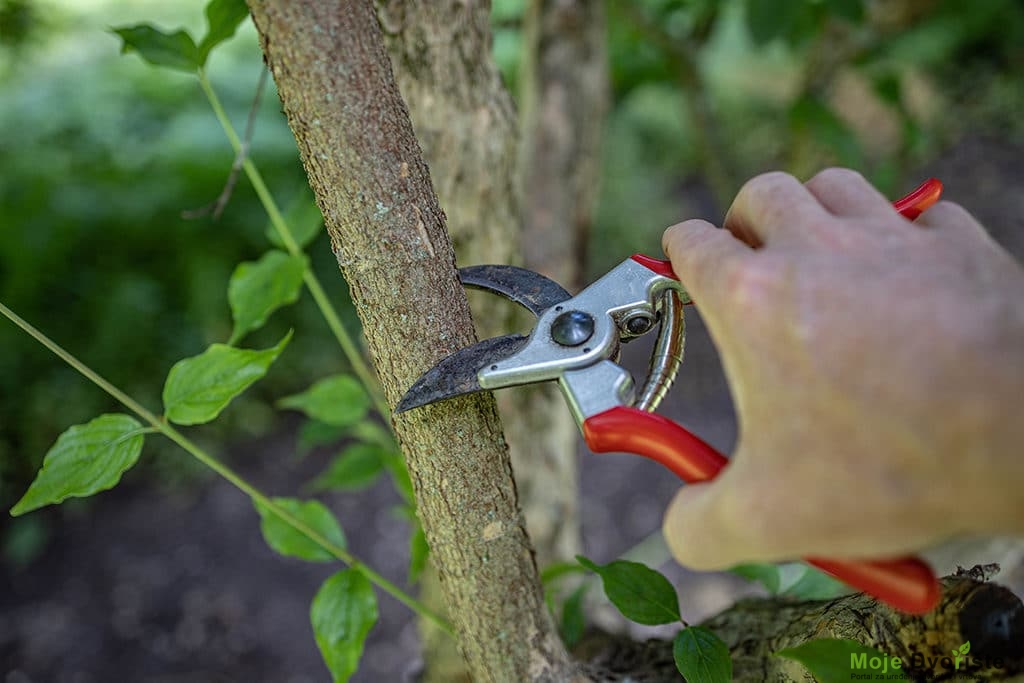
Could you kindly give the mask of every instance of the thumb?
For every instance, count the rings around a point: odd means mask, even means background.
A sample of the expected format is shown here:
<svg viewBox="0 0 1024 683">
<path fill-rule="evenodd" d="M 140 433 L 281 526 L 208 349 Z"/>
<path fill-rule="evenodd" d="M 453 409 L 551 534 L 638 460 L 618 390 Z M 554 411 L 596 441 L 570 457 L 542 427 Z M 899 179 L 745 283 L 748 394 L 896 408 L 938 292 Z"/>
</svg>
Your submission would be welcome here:
<svg viewBox="0 0 1024 683">
<path fill-rule="evenodd" d="M 757 496 L 756 487 L 745 487 L 737 474 L 735 465 L 730 465 L 714 481 L 684 486 L 668 506 L 663 522 L 663 534 L 670 550 L 679 563 L 696 570 L 714 570 L 725 569 L 739 563 L 762 559 L 764 552 L 757 528 L 763 530 L 771 522 L 764 519 L 765 511 L 758 512 L 753 509 L 760 506 L 751 496 Z"/>
</svg>

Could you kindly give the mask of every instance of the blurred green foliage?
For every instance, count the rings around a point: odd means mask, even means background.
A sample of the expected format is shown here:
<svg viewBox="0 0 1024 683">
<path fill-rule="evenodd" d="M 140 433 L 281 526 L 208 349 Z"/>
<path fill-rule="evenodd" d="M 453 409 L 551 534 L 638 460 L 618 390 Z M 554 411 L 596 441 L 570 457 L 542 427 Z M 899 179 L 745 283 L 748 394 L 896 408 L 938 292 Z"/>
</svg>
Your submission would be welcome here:
<svg viewBox="0 0 1024 683">
<path fill-rule="evenodd" d="M 828 163 L 854 164 L 893 195 L 919 180 L 906 174 L 967 130 L 1022 139 L 1024 6 L 1014 0 L 892 0 L 868 3 L 862 0 L 610 0 L 606 3 L 612 96 L 590 267 L 595 273 L 634 251 L 656 251 L 663 226 L 690 215 L 720 220 L 725 204 L 746 177 L 769 168 L 784 168 L 805 176 Z M 169 27 L 197 21 L 202 3 L 0 0 L 0 299 L 149 406 L 158 406 L 160 381 L 174 362 L 232 334 L 225 288 L 236 263 L 257 258 L 267 248 L 264 213 L 243 178 L 222 218 L 185 219 L 181 212 L 206 206 L 218 196 L 233 160 L 230 148 L 192 77 L 149 67 L 133 56 L 121 57 L 110 25 L 150 20 Z M 63 428 L 111 408 L 110 401 L 7 323 L 0 325 L 0 503 L 6 508 L 26 486 L 47 448 Z M 272 417 L 266 398 L 300 390 L 314 379 L 343 370 L 340 355 L 306 296 L 296 306 L 278 314 L 246 344 L 258 348 L 272 345 L 290 326 L 303 329 L 273 375 L 226 413 L 214 430 L 260 432 Z M 253 154 L 277 199 L 299 214 L 311 210 L 294 144 L 274 94 L 268 92 L 259 108 Z M 252 26 L 246 22 L 237 38 L 216 51 L 209 71 L 237 126 L 242 127 L 262 64 Z M 495 56 L 512 89 L 516 88 L 525 0 L 494 0 Z M 315 271 L 334 274 L 334 258 L 321 231 L 309 250 Z M 355 326 L 340 277 L 325 276 L 330 295 Z"/>
<path fill-rule="evenodd" d="M 222 218 L 184 219 L 181 213 L 211 204 L 226 181 L 234 156 L 194 78 L 150 67 L 136 58 L 118 56 L 119 41 L 106 27 L 125 18 L 124 5 L 79 10 L 46 6 L 46 24 L 19 26 L 20 39 L 0 52 L 0 299 L 150 407 L 158 406 L 162 379 L 175 361 L 231 336 L 231 317 L 224 291 L 237 262 L 256 257 L 268 248 L 265 213 L 247 183 L 240 181 Z M 55 436 L 66 427 L 112 407 L 113 403 L 10 324 L 0 324 L 0 493 L 0 506 L 6 508 L 24 489 Z M 254 336 L 252 346 L 271 346 L 290 326 L 308 329 L 276 373 L 213 429 L 237 434 L 263 431 L 272 413 L 265 398 L 302 387 L 309 377 L 340 370 L 344 365 L 313 305 L 303 300 Z M 279 202 L 295 198 L 294 212 L 308 214 L 311 202 L 292 138 L 273 94 L 266 94 L 259 109 L 253 152 Z M 243 38 L 227 45 L 213 57 L 212 76 L 234 121 L 241 128 L 250 107 L 262 62 L 252 26 L 246 22 Z M 314 268 L 329 273 L 337 269 L 322 230 L 311 250 Z M 339 278 L 327 278 L 328 293 L 351 318 L 346 288 Z M 16 4 L 30 17 L 40 13 L 33 3 L 7 2 L 0 10 L 4 19 Z M 141 3 L 131 6 L 139 19 L 151 19 L 156 10 Z M 178 11 L 192 19 L 196 8 L 185 6 Z"/>
</svg>

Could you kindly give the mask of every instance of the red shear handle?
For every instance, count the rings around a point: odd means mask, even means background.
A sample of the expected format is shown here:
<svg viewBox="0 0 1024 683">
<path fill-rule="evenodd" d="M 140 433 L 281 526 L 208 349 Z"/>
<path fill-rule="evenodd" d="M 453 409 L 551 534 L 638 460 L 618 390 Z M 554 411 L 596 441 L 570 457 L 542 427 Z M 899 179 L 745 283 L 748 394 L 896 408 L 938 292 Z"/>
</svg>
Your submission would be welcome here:
<svg viewBox="0 0 1024 683">
<path fill-rule="evenodd" d="M 929 178 L 911 192 L 902 198 L 894 202 L 895 210 L 909 220 L 913 221 L 922 213 L 935 204 L 940 198 L 943 188 L 942 182 L 934 178 Z"/>
<path fill-rule="evenodd" d="M 728 459 L 705 442 L 674 422 L 659 415 L 624 406 L 618 406 L 586 419 L 583 424 L 583 436 L 593 452 L 629 452 L 648 457 L 664 465 L 687 483 L 695 483 L 712 479 L 728 463 Z M 931 569 L 919 559 L 912 558 L 878 561 L 854 561 L 813 558 L 806 561 L 853 587 L 907 613 L 920 614 L 931 611 L 940 599 L 940 587 Z"/>
<path fill-rule="evenodd" d="M 942 182 L 934 178 L 930 178 L 905 196 L 893 203 L 894 209 L 909 220 L 913 221 L 922 213 L 935 204 L 940 198 L 943 188 Z M 641 254 L 634 254 L 631 258 L 639 264 L 660 275 L 678 280 L 669 260 L 658 259 Z"/>
</svg>

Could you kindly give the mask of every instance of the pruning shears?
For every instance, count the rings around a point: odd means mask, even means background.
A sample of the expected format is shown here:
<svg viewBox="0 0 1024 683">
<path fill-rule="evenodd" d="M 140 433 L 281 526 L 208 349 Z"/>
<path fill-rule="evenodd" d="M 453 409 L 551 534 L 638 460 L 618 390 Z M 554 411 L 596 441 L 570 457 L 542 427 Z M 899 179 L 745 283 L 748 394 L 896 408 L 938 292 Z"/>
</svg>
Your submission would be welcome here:
<svg viewBox="0 0 1024 683">
<path fill-rule="evenodd" d="M 396 406 L 395 413 L 469 393 L 552 380 L 557 382 L 592 452 L 625 452 L 644 456 L 659 462 L 689 484 L 713 479 L 729 462 L 726 457 L 679 424 L 653 412 L 672 385 L 682 362 L 684 342 L 683 306 L 692 303 L 668 262 L 636 253 L 574 296 L 544 275 L 508 264 L 465 267 L 458 271 L 463 285 L 501 295 L 525 307 L 538 318 L 530 336 L 514 334 L 483 340 L 447 356 L 419 378 Z M 812 557 L 804 561 L 906 613 L 926 613 L 937 604 L 941 589 L 933 572 L 922 560 L 912 557 L 874 561 L 835 560 Z M 629 372 L 617 363 L 621 344 L 651 332 L 657 326 L 659 330 L 647 377 L 638 391 Z M 894 204 L 895 209 L 911 221 L 938 200 L 943 185 L 932 178 Z"/>
</svg>

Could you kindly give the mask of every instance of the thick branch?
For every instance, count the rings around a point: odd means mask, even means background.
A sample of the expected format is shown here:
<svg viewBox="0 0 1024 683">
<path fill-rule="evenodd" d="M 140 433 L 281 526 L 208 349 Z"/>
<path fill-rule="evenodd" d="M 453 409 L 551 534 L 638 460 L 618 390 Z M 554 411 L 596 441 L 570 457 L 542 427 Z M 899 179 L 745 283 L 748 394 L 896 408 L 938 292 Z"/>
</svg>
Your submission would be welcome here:
<svg viewBox="0 0 1024 683">
<path fill-rule="evenodd" d="M 527 266 L 543 268 L 554 263 L 566 264 L 566 269 L 548 273 L 568 286 L 578 279 L 579 260 L 573 227 L 585 223 L 576 206 L 578 177 L 563 177 L 561 165 L 574 165 L 574 156 L 590 152 L 597 140 L 578 146 L 563 137 L 564 123 L 558 125 L 560 161 L 557 168 L 545 158 L 538 158 L 523 175 L 540 179 L 545 188 L 543 197 L 529 193 L 520 201 L 516 180 L 518 131 L 512 101 L 491 58 L 490 6 L 485 0 L 395 0 L 378 3 L 378 13 L 397 79 L 426 159 L 461 264 L 522 263 L 520 217 L 525 215 L 531 249 L 526 249 Z M 570 559 L 580 552 L 575 460 L 578 431 L 555 386 L 548 385 L 501 393 L 498 402 L 512 456 L 521 509 L 540 565 Z M 484 336 L 497 336 L 526 326 L 509 315 L 517 311 L 488 294 L 471 295 L 477 330 Z M 541 224 L 532 224 L 538 207 L 550 205 L 549 197 L 558 198 L 560 212 Z M 531 118 L 527 136 L 532 140 L 550 122 Z M 557 77 L 571 82 L 579 65 L 568 61 Z M 601 116 L 591 114 L 580 130 L 599 132 Z M 529 258 L 540 249 L 549 259 L 540 265 Z M 590 158 L 583 166 L 596 172 L 596 158 Z M 573 92 L 572 107 L 585 105 Z M 563 87 L 557 106 L 563 107 L 566 94 Z"/>
<path fill-rule="evenodd" d="M 1019 598 L 1005 588 L 966 576 L 944 578 L 944 597 L 936 611 L 921 617 L 912 617 L 894 611 L 861 593 L 827 601 L 794 602 L 779 598 L 745 600 L 703 623 L 729 644 L 734 666 L 734 681 L 758 683 L 765 681 L 794 682 L 807 680 L 803 666 L 791 660 L 774 656 L 774 652 L 818 638 L 849 638 L 901 658 L 912 680 L 951 680 L 953 672 L 963 677 L 957 680 L 998 681 L 1018 681 L 1024 670 L 1024 608 Z M 680 678 L 673 660 L 671 641 L 653 640 L 638 642 L 594 633 L 576 649 L 593 680 L 610 683 L 679 683 Z M 942 659 L 969 640 L 973 659 L 956 673 Z M 982 666 L 986 662 L 999 666 Z"/>
<path fill-rule="evenodd" d="M 331 237 L 332 247 L 349 284 L 373 360 L 388 399 L 393 405 L 415 378 L 443 356 L 474 341 L 466 298 L 454 272 L 454 258 L 445 223 L 384 49 L 380 29 L 370 0 L 250 0 L 249 4 L 305 168 Z M 419 512 L 464 653 L 475 681 L 562 681 L 571 679 L 571 666 L 544 606 L 531 550 L 516 503 L 516 493 L 492 398 L 485 395 L 456 400 L 397 416 L 394 421 L 416 489 Z"/>
</svg>

